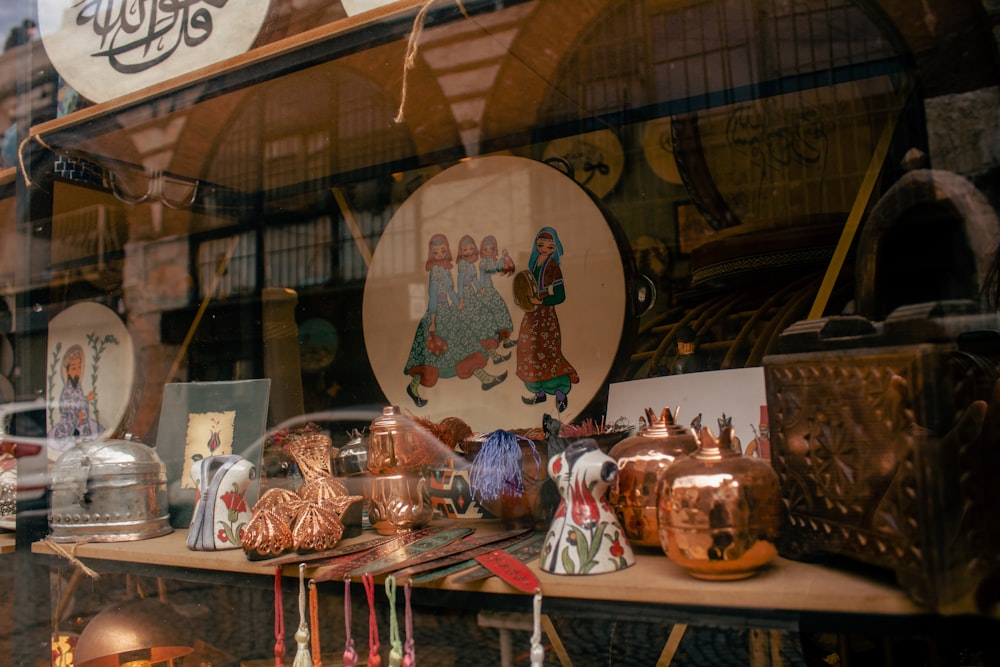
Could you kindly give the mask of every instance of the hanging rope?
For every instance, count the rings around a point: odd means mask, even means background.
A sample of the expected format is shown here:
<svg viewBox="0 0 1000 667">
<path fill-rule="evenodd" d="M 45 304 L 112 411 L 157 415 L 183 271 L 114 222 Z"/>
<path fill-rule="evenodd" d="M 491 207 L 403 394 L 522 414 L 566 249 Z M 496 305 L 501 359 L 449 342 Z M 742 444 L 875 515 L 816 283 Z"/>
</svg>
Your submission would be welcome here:
<svg viewBox="0 0 1000 667">
<path fill-rule="evenodd" d="M 53 152 L 57 152 L 38 135 L 32 135 L 28 134 L 20 143 L 18 147 L 17 154 L 18 164 L 24 181 L 27 187 L 31 187 L 34 185 L 25 166 L 24 157 L 24 152 L 28 143 L 33 140 L 43 147 Z"/>
<path fill-rule="evenodd" d="M 401 667 L 403 653 L 402 641 L 399 632 L 398 621 L 396 613 L 396 581 L 394 575 L 389 575 L 385 581 L 385 591 L 389 602 L 390 638 L 389 667 Z"/>
<path fill-rule="evenodd" d="M 283 659 L 285 654 L 284 633 L 284 616 L 281 585 L 282 581 L 280 566 L 275 566 L 274 593 L 274 632 L 275 642 L 274 647 L 275 667 L 284 667 L 284 663 Z"/>
<path fill-rule="evenodd" d="M 350 586 L 351 580 L 349 576 L 344 577 L 344 611 L 346 638 L 343 660 L 344 667 L 356 667 L 357 663 L 357 655 L 354 642 L 352 635 L 352 612 L 351 591 Z"/>
<path fill-rule="evenodd" d="M 311 635 L 312 667 L 322 667 L 322 660 L 319 635 L 318 610 L 318 591 L 314 580 L 310 580 L 309 585 L 309 604 L 310 624 L 312 628 L 312 633 Z"/>
<path fill-rule="evenodd" d="M 415 63 L 418 42 L 423 30 L 427 12 L 435 0 L 428 0 L 421 8 L 415 18 L 410 34 L 404 58 L 403 69 L 403 75 L 399 108 L 393 122 L 402 123 L 404 118 L 404 111 L 408 89 L 408 73 L 414 67 Z"/>
<path fill-rule="evenodd" d="M 415 66 L 418 44 L 423 32 L 428 10 L 435 0 L 427 0 L 418 12 L 411 29 L 404 58 L 403 73 L 400 102 L 394 122 L 403 123 L 408 87 L 408 73 Z M 462 0 L 456 0 L 456 4 L 465 18 L 470 18 Z"/>
<path fill-rule="evenodd" d="M 294 636 L 297 644 L 296 653 L 293 663 L 293 667 L 312 667 L 312 658 L 310 654 L 309 644 L 310 634 L 307 623 L 306 608 L 306 598 L 304 578 L 305 563 L 299 563 L 299 590 L 298 597 L 299 623 Z"/>
<path fill-rule="evenodd" d="M 408 580 L 404 587 L 405 608 L 404 612 L 406 639 L 404 647 L 404 654 L 402 663 L 402 667 L 416 667 L 415 648 L 415 644 L 413 634 L 413 625 L 411 603 L 411 584 Z"/>
<path fill-rule="evenodd" d="M 362 578 L 367 598 L 369 609 L 369 651 L 367 663 L 368 667 L 382 667 L 382 662 L 379 653 L 379 642 L 377 622 L 375 608 L 375 586 L 373 576 L 369 573 L 365 573 Z"/>
<path fill-rule="evenodd" d="M 99 579 L 100 575 L 95 571 L 87 566 L 74 555 L 74 553 L 79 543 L 73 543 L 70 550 L 66 550 L 62 545 L 54 541 L 50 538 L 46 538 L 42 541 L 56 553 L 56 554 L 70 562 L 76 569 L 92 579 Z"/>
</svg>

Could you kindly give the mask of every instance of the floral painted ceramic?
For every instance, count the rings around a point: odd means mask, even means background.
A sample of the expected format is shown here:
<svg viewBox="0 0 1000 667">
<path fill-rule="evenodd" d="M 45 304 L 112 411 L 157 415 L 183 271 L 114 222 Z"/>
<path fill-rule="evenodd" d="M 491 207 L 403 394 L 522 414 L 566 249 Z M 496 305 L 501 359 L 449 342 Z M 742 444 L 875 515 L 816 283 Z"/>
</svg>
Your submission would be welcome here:
<svg viewBox="0 0 1000 667">
<path fill-rule="evenodd" d="M 190 550 L 209 551 L 241 548 L 242 544 L 242 533 L 252 515 L 247 497 L 247 493 L 257 475 L 257 468 L 250 462 L 237 454 L 204 458 L 192 467 L 192 478 L 198 490 L 198 494 L 186 544 Z"/>
<path fill-rule="evenodd" d="M 632 548 L 606 498 L 607 490 L 618 474 L 618 468 L 614 460 L 600 450 L 593 439 L 583 439 L 570 444 L 563 453 L 551 459 L 548 468 L 550 476 L 555 480 L 562 499 L 546 536 L 539 566 L 543 571 L 556 574 L 583 575 L 617 571 L 633 565 L 635 560 Z"/>
</svg>

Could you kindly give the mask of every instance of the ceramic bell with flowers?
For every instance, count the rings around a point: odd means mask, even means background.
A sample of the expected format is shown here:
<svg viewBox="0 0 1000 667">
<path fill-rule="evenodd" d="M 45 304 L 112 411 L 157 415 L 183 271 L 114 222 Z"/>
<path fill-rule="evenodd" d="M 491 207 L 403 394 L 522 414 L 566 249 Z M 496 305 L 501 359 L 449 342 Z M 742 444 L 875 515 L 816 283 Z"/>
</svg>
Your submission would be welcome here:
<svg viewBox="0 0 1000 667">
<path fill-rule="evenodd" d="M 250 508 L 254 499 L 247 497 L 257 476 L 257 469 L 254 464 L 238 455 L 221 455 L 201 459 L 192 469 L 191 476 L 198 490 L 197 498 L 187 538 L 188 549 L 199 551 L 213 551 L 241 548 L 244 531 L 252 516 Z"/>
<path fill-rule="evenodd" d="M 606 499 L 608 489 L 617 477 L 618 467 L 613 459 L 601 451 L 594 439 L 582 439 L 569 444 L 565 451 L 551 459 L 548 466 L 549 475 L 556 483 L 561 499 L 545 539 L 540 560 L 540 569 L 554 574 L 583 575 L 611 572 L 627 568 L 635 563 L 634 553 L 614 512 Z"/>
</svg>

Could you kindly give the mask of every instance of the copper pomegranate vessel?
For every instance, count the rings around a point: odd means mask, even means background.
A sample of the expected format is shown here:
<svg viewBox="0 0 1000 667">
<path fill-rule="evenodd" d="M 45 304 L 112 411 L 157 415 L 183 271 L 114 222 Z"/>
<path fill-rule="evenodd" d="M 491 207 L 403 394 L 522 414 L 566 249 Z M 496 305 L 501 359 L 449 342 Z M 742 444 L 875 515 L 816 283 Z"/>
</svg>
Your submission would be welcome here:
<svg viewBox="0 0 1000 667">
<path fill-rule="evenodd" d="M 742 455 L 731 447 L 732 429 L 723 429 L 718 440 L 706 426 L 701 431 L 698 450 L 687 458 L 675 462 L 662 474 L 658 495 L 658 521 L 661 546 L 671 560 L 683 567 L 695 578 L 710 580 L 734 580 L 750 577 L 777 555 L 776 542 L 783 519 L 779 478 L 766 461 Z"/>
<path fill-rule="evenodd" d="M 646 408 L 646 423 L 636 434 L 617 443 L 609 452 L 609 456 L 617 462 L 619 473 L 609 492 L 609 501 L 627 537 L 633 546 L 660 547 L 657 514 L 657 502 L 659 482 L 663 472 L 676 461 L 694 452 L 698 446 L 697 439 L 690 431 L 676 424 L 677 410 L 673 415 L 666 407 L 658 418 L 651 408 Z"/>
</svg>

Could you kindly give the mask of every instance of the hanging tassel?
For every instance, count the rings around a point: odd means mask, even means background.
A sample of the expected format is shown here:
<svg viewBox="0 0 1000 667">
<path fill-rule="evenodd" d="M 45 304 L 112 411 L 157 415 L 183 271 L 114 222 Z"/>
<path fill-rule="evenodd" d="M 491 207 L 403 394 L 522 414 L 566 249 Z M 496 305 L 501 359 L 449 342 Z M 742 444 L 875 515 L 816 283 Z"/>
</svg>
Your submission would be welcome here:
<svg viewBox="0 0 1000 667">
<path fill-rule="evenodd" d="M 369 649 L 367 667 L 382 667 L 382 662 L 379 653 L 379 642 L 377 622 L 375 608 L 374 590 L 375 586 L 373 576 L 369 573 L 364 573 L 362 579 L 367 598 L 369 609 Z"/>
<path fill-rule="evenodd" d="M 385 589 L 386 595 L 389 601 L 390 638 L 389 667 L 401 667 L 403 653 L 402 641 L 400 637 L 396 612 L 396 581 L 394 575 L 389 575 L 385 581 Z"/>
<path fill-rule="evenodd" d="M 537 464 L 539 460 L 538 452 L 531 440 L 503 430 L 497 430 L 486 436 L 470 467 L 469 482 L 478 501 L 493 501 L 504 495 L 519 497 L 524 493 L 522 474 L 523 469 L 521 448 L 518 440 L 523 440 L 529 443 Z"/>
<path fill-rule="evenodd" d="M 344 667 L 356 667 L 357 663 L 357 655 L 354 641 L 352 635 L 352 612 L 351 591 L 350 586 L 351 580 L 349 576 L 344 577 L 345 590 L 344 591 L 344 610 L 346 639 L 345 648 L 343 656 L 343 663 Z"/>
<path fill-rule="evenodd" d="M 318 593 L 315 581 L 311 579 L 309 583 L 309 602 L 310 624 L 312 628 L 311 639 L 312 667 L 322 667 L 322 659 L 320 645 L 318 615 Z"/>
<path fill-rule="evenodd" d="M 542 594 L 540 589 L 535 592 L 533 603 L 533 630 L 531 638 L 530 659 L 530 663 L 531 667 L 542 667 L 544 663 L 544 648 L 541 641 L 541 612 Z"/>
<path fill-rule="evenodd" d="M 297 646 L 295 658 L 293 662 L 293 667 L 312 667 L 312 658 L 310 654 L 309 645 L 310 634 L 306 618 L 306 601 L 304 577 L 305 563 L 299 563 L 299 592 L 298 596 L 299 622 L 297 629 L 294 635 Z"/>
<path fill-rule="evenodd" d="M 284 667 L 284 663 L 283 659 L 285 654 L 284 633 L 284 615 L 282 597 L 282 579 L 280 566 L 275 566 L 274 597 L 274 632 L 275 642 L 274 647 L 275 667 Z"/>
<path fill-rule="evenodd" d="M 404 654 L 402 662 L 402 667 L 416 667 L 415 648 L 413 633 L 413 628 L 411 602 L 411 584 L 408 580 L 404 587 L 405 609 L 404 613 L 405 621 L 406 640 L 404 647 Z"/>
</svg>

